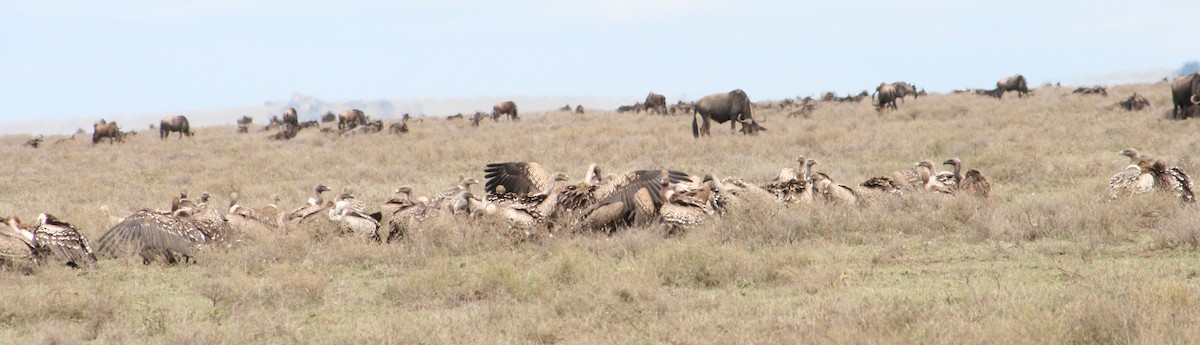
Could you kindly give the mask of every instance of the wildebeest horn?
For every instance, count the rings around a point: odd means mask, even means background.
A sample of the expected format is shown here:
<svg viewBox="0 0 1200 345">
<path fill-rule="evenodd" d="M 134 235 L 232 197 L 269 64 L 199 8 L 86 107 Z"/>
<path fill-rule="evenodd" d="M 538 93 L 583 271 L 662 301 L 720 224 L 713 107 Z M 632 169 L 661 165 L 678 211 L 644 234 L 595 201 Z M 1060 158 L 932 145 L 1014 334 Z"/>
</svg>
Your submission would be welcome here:
<svg viewBox="0 0 1200 345">
<path fill-rule="evenodd" d="M 1200 94 L 1193 94 L 1190 99 L 1193 104 L 1200 104 Z"/>
</svg>

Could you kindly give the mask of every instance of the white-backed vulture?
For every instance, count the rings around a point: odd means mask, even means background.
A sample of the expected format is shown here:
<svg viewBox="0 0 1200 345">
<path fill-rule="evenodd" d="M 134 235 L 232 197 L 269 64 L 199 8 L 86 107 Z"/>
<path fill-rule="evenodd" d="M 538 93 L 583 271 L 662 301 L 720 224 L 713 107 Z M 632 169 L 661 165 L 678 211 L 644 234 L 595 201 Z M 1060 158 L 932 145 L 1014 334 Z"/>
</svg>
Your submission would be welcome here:
<svg viewBox="0 0 1200 345">
<path fill-rule="evenodd" d="M 799 168 L 797 169 L 788 168 L 788 167 L 783 168 L 779 174 L 772 182 L 788 181 L 793 180 L 801 179 L 803 170 L 804 172 L 806 161 L 806 156 L 801 155 L 796 158 Z"/>
<path fill-rule="evenodd" d="M 462 178 L 459 184 L 452 188 L 437 194 L 435 194 L 430 203 L 431 206 L 438 209 L 442 208 L 443 203 L 447 203 L 446 208 L 453 214 L 459 214 L 464 210 L 460 209 L 456 209 L 457 204 L 461 194 L 470 192 L 472 185 L 480 183 L 475 178 Z"/>
<path fill-rule="evenodd" d="M 797 203 L 807 205 L 812 203 L 814 199 L 812 188 L 811 172 L 812 168 L 817 162 L 816 160 L 809 158 L 804 160 L 799 175 L 789 176 L 785 176 L 787 171 L 781 172 L 780 177 L 790 177 L 790 179 L 779 179 L 769 184 L 762 187 L 776 196 L 777 202 L 788 205 Z M 805 157 L 802 156 L 797 159 Z"/>
<path fill-rule="evenodd" d="M 813 186 L 814 193 L 827 203 L 839 204 L 844 205 L 860 206 L 863 201 L 856 190 L 843 184 L 837 183 L 824 173 L 817 173 L 812 176 L 814 181 Z"/>
<path fill-rule="evenodd" d="M 589 165 L 584 178 L 581 182 L 564 186 L 558 205 L 559 209 L 565 217 L 578 217 L 581 212 L 597 202 L 598 200 L 596 193 L 602 182 L 600 178 L 600 171 L 597 164 L 594 163 Z"/>
<path fill-rule="evenodd" d="M 720 180 L 717 186 L 723 200 L 722 208 L 738 210 L 744 210 L 751 207 L 774 204 L 778 202 L 776 195 L 754 184 L 746 182 L 743 179 L 735 177 L 727 177 Z"/>
<path fill-rule="evenodd" d="M 180 255 L 185 263 L 194 257 L 198 245 L 208 242 L 207 237 L 189 217 L 194 210 L 188 203 L 176 202 L 180 207 L 169 214 L 165 214 L 146 209 L 140 210 L 128 216 L 121 222 L 111 228 L 99 238 L 97 252 L 115 256 L 128 252 L 137 252 L 142 258 L 145 265 L 161 255 L 168 264 L 178 263 Z"/>
<path fill-rule="evenodd" d="M 304 206 L 302 206 L 285 215 L 284 218 L 285 223 L 300 224 L 304 223 L 305 220 L 309 219 L 326 208 L 322 193 L 331 190 L 327 187 L 318 183 L 313 190 L 314 196 L 309 198 Z"/>
<path fill-rule="evenodd" d="M 412 187 L 407 186 L 402 186 L 395 190 L 395 194 L 404 194 L 404 198 L 393 198 L 381 205 L 381 224 L 387 232 L 386 237 L 381 236 L 381 240 L 388 243 L 400 238 L 406 237 L 412 229 L 418 224 L 423 221 L 427 213 L 429 213 L 429 207 L 424 197 L 420 198 L 413 198 Z"/>
<path fill-rule="evenodd" d="M 953 167 L 953 171 L 943 171 L 936 174 L 935 177 L 940 183 L 950 189 L 958 189 L 958 185 L 963 179 L 961 167 L 962 167 L 961 160 L 957 158 L 951 158 L 943 162 L 943 165 L 950 165 Z"/>
<path fill-rule="evenodd" d="M 558 199 L 562 194 L 555 190 L 559 182 L 568 180 L 567 174 L 555 173 L 549 183 L 544 186 L 540 192 L 510 201 L 500 202 L 496 205 L 500 214 L 514 227 L 527 228 L 543 224 L 552 217 L 558 206 Z"/>
<path fill-rule="evenodd" d="M 261 239 L 273 235 L 279 226 L 278 220 L 279 216 L 276 208 L 274 213 L 270 213 L 271 208 L 267 207 L 256 209 L 241 206 L 238 202 L 240 193 L 234 192 L 231 196 L 230 206 L 226 218 L 231 227 L 238 233 L 243 235 L 247 235 L 255 239 Z M 264 213 L 259 213 L 261 209 Z"/>
<path fill-rule="evenodd" d="M 378 232 L 379 222 L 366 213 L 361 203 L 354 200 L 353 194 L 347 193 L 342 193 L 335 202 L 334 207 L 328 211 L 328 218 L 338 225 L 340 232 L 354 234 L 370 240 L 379 240 Z"/>
<path fill-rule="evenodd" d="M 507 162 L 503 163 L 489 163 L 484 170 L 486 182 L 484 190 L 488 193 L 487 200 L 492 201 L 509 201 L 524 197 L 532 196 L 536 193 L 544 192 L 548 194 L 547 187 L 555 184 L 555 175 L 536 162 Z"/>
<path fill-rule="evenodd" d="M 661 196 L 664 201 L 658 212 L 663 222 L 674 232 L 703 224 L 716 210 L 715 204 L 719 203 L 719 182 L 713 174 L 708 174 L 698 186 L 692 186 L 687 183 L 677 183 L 672 185 L 669 180 L 664 180 L 660 189 Z"/>
<path fill-rule="evenodd" d="M 27 271 L 37 264 L 39 260 L 38 253 L 35 247 L 36 236 L 30 230 L 23 227 L 18 218 L 9 215 L 6 220 L 7 225 L 0 228 L 0 266 L 16 268 Z"/>
<path fill-rule="evenodd" d="M 191 221 L 206 235 L 208 242 L 223 243 L 230 242 L 234 233 L 225 216 L 215 207 L 208 203 L 192 204 L 190 200 L 180 200 L 180 208 L 189 207 L 193 210 L 187 213 L 187 217 Z M 202 200 L 206 199 L 203 195 L 208 193 L 202 193 Z"/>
<path fill-rule="evenodd" d="M 593 230 L 605 230 L 611 232 L 623 227 L 645 225 L 654 220 L 664 201 L 660 192 L 664 178 L 672 183 L 692 182 L 687 173 L 667 170 L 667 176 L 663 176 L 663 170 L 638 170 L 619 175 L 610 176 L 595 190 L 594 195 L 598 201 L 582 211 L 578 220 L 580 229 Z"/>
<path fill-rule="evenodd" d="M 1190 177 L 1177 167 L 1167 168 L 1166 163 L 1161 160 L 1142 155 L 1135 149 L 1126 149 L 1119 153 L 1130 158 L 1131 164 L 1125 170 L 1114 175 L 1110 180 L 1109 200 L 1127 195 L 1143 193 L 1155 190 L 1168 191 L 1172 192 L 1184 202 L 1189 203 L 1196 202 L 1191 187 Z"/>
<path fill-rule="evenodd" d="M 38 224 L 34 233 L 36 238 L 35 243 L 38 249 L 47 252 L 68 266 L 75 268 L 81 268 L 85 266 L 89 268 L 95 268 L 97 264 L 96 259 L 86 237 L 82 235 L 74 225 L 67 223 L 48 213 L 41 213 L 38 217 Z"/>
</svg>

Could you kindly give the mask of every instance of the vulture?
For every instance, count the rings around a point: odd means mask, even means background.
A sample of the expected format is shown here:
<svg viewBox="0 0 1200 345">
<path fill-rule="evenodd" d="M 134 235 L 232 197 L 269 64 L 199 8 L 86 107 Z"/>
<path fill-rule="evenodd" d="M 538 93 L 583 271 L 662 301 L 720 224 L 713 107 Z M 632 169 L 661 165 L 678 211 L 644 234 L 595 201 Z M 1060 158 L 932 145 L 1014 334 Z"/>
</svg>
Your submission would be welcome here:
<svg viewBox="0 0 1200 345">
<path fill-rule="evenodd" d="M 257 209 L 253 208 L 244 207 L 238 203 L 239 197 L 239 193 L 235 192 L 231 194 L 231 199 L 229 209 L 226 218 L 231 228 L 239 233 L 261 238 L 261 237 L 274 232 L 272 231 L 279 227 L 277 207 L 276 209 L 273 203 Z M 277 200 L 278 196 L 272 196 Z"/>
<path fill-rule="evenodd" d="M 406 198 L 394 198 L 381 205 L 381 225 L 385 226 L 387 231 L 386 239 L 381 236 L 381 240 L 390 243 L 395 239 L 404 237 L 408 235 L 410 228 L 423 221 L 427 214 L 429 209 L 428 204 L 424 197 L 414 199 L 412 195 L 412 188 L 409 186 L 401 186 L 394 192 L 397 194 L 404 194 Z"/>
<path fill-rule="evenodd" d="M 356 234 L 369 239 L 378 240 L 378 234 L 379 222 L 366 213 L 363 204 L 354 199 L 353 195 L 349 193 L 342 193 L 335 202 L 334 207 L 328 211 L 328 218 L 339 226 L 339 230 L 345 233 L 349 233 Z"/>
<path fill-rule="evenodd" d="M 283 216 L 283 221 L 297 224 L 301 224 L 306 220 L 323 210 L 326 206 L 322 194 L 323 192 L 330 191 L 330 189 L 324 185 L 318 184 L 313 188 L 314 196 L 309 198 L 304 206 L 302 206 Z"/>
<path fill-rule="evenodd" d="M 843 184 L 837 183 L 824 173 L 817 173 L 813 175 L 813 188 L 814 194 L 818 196 L 823 200 L 828 203 L 847 205 L 860 206 L 865 200 L 861 199 L 857 191 L 850 187 Z"/>
<path fill-rule="evenodd" d="M 574 184 L 566 185 L 559 200 L 558 205 L 559 210 L 565 215 L 569 217 L 574 217 L 578 216 L 580 212 L 597 202 L 597 189 L 601 186 L 600 171 L 597 164 L 594 163 L 589 165 L 584 178 L 581 182 Z"/>
<path fill-rule="evenodd" d="M 456 208 L 457 203 L 460 198 L 461 194 L 470 193 L 471 186 L 480 183 L 475 178 L 462 178 L 459 184 L 452 188 L 437 194 L 435 194 L 430 203 L 435 209 L 441 209 L 443 202 L 448 202 L 447 207 L 451 212 L 453 214 L 460 214 L 463 210 Z"/>
<path fill-rule="evenodd" d="M 806 160 L 806 156 L 800 155 L 796 159 L 799 164 L 799 170 L 794 169 L 790 168 L 783 168 L 777 177 L 772 181 L 774 182 L 794 180 L 802 179 L 802 173 L 805 169 Z"/>
<path fill-rule="evenodd" d="M 1185 203 L 1195 203 L 1195 198 L 1191 188 L 1190 177 L 1177 167 L 1167 168 L 1166 163 L 1161 160 L 1142 155 L 1136 150 L 1131 148 L 1121 151 L 1120 154 L 1130 158 L 1131 164 L 1124 170 L 1114 175 L 1110 180 L 1109 199 L 1114 199 L 1124 195 L 1138 194 L 1156 190 L 1171 191 Z"/>
<path fill-rule="evenodd" d="M 934 191 L 942 193 L 953 194 L 953 192 L 940 182 L 936 178 L 933 174 L 934 165 L 932 160 L 925 159 L 916 163 L 913 169 L 897 171 L 893 173 L 893 180 L 899 183 L 903 189 L 904 185 L 909 189 L 920 191 Z"/>
<path fill-rule="evenodd" d="M 811 204 L 813 200 L 811 173 L 812 166 L 818 162 L 813 159 L 804 159 L 802 170 L 799 175 L 793 174 L 788 172 L 789 169 L 785 169 L 776 180 L 771 183 L 764 186 L 763 188 L 775 195 L 778 202 L 788 205 L 796 203 L 807 204 Z M 802 156 L 797 159 L 805 157 Z"/>
<path fill-rule="evenodd" d="M 936 174 L 935 177 L 938 182 L 950 189 L 958 189 L 958 184 L 963 180 L 963 176 L 961 172 L 961 161 L 957 158 L 952 158 L 943 162 L 943 165 L 949 165 L 953 167 L 953 172 L 943 171 Z"/>
<path fill-rule="evenodd" d="M 142 258 L 145 265 L 161 255 L 168 264 L 176 264 L 180 255 L 185 263 L 193 258 L 199 245 L 209 242 L 208 237 L 191 218 L 191 213 L 196 210 L 188 203 L 179 202 L 178 198 L 173 205 L 173 212 L 163 213 L 145 209 L 134 212 L 109 230 L 99 238 L 97 252 L 116 256 L 127 251 L 136 251 Z"/>
<path fill-rule="evenodd" d="M 717 181 L 717 189 L 721 192 L 722 208 L 729 209 L 729 208 L 744 209 L 749 206 L 760 205 L 768 205 L 778 202 L 776 195 L 754 184 L 748 183 L 740 178 L 732 177 L 728 177 Z"/>
<path fill-rule="evenodd" d="M 7 226 L 0 228 L 0 266 L 28 269 L 39 262 L 38 252 L 35 247 L 36 239 L 35 234 L 21 225 L 18 218 L 11 216 L 6 219 Z"/>
<path fill-rule="evenodd" d="M 230 236 L 233 235 L 233 230 L 226 218 L 217 208 L 206 202 L 199 204 L 194 204 L 189 200 L 180 200 L 180 208 L 189 208 L 192 210 L 187 213 L 189 220 L 193 222 L 198 229 L 205 234 L 208 242 L 224 243 L 231 240 Z M 202 200 L 208 199 L 202 195 Z"/>
<path fill-rule="evenodd" d="M 716 211 L 717 205 L 723 203 L 720 199 L 720 183 L 714 174 L 708 174 L 699 186 L 692 186 L 687 183 L 677 183 L 673 184 L 668 180 L 663 180 L 659 193 L 663 203 L 658 212 L 663 222 L 668 225 L 672 232 L 703 224 Z"/>
<path fill-rule="evenodd" d="M 489 163 L 485 169 L 485 189 L 488 193 L 487 200 L 494 203 L 485 208 L 487 214 L 500 214 L 509 221 L 510 225 L 521 227 L 529 227 L 544 223 L 554 215 L 562 191 L 559 182 L 568 180 L 567 175 L 560 173 L 551 173 L 536 162 Z"/>
<path fill-rule="evenodd" d="M 620 175 L 615 175 L 607 179 L 602 185 L 598 186 L 594 194 L 598 201 L 580 212 L 580 227 L 586 229 L 603 229 L 612 231 L 621 227 L 647 224 L 655 218 L 664 202 L 661 191 L 664 178 L 671 183 L 692 182 L 687 173 L 667 170 L 664 177 L 664 170 L 639 170 Z"/>
<path fill-rule="evenodd" d="M 883 176 L 881 177 L 873 177 L 862 183 L 859 185 L 865 188 L 890 194 L 897 196 L 903 196 L 903 190 L 900 183 L 889 177 Z"/>
<path fill-rule="evenodd" d="M 989 199 L 991 195 L 991 191 L 992 187 L 990 181 L 979 170 L 971 169 L 957 186 L 959 193 L 963 193 L 984 199 Z"/>
<path fill-rule="evenodd" d="M 48 213 L 43 213 L 38 216 L 38 222 L 35 232 L 35 246 L 39 250 L 44 252 L 41 256 L 46 257 L 46 253 L 64 262 L 68 266 L 74 268 L 80 268 L 85 266 L 89 268 L 95 268 L 97 264 L 96 259 L 86 237 L 82 235 L 74 225 L 67 223 Z"/>
</svg>

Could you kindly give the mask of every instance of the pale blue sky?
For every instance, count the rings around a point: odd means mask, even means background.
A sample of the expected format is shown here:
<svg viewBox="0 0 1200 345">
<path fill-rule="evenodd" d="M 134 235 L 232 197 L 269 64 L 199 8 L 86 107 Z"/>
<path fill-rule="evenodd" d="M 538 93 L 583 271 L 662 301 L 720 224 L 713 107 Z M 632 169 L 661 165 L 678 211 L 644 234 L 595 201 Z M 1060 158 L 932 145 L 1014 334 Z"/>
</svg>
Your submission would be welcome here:
<svg viewBox="0 0 1200 345">
<path fill-rule="evenodd" d="M 635 100 L 653 89 L 673 100 L 742 88 L 754 99 L 774 99 L 832 90 L 843 94 L 873 87 L 881 81 L 906 80 L 932 91 L 992 86 L 999 77 L 1021 72 L 1035 84 L 1054 80 L 1069 84 L 1156 80 L 1200 54 L 1196 36 L 1200 29 L 1200 1 L 1094 1 L 1062 3 L 1016 0 L 978 2 L 954 1 L 683 1 L 679 0 L 487 1 L 455 0 L 418 1 L 168 0 L 118 1 L 69 0 L 0 1 L 0 121 L 165 113 L 262 104 L 265 100 L 288 100 L 295 92 L 333 100 L 498 97 L 598 97 Z"/>
</svg>

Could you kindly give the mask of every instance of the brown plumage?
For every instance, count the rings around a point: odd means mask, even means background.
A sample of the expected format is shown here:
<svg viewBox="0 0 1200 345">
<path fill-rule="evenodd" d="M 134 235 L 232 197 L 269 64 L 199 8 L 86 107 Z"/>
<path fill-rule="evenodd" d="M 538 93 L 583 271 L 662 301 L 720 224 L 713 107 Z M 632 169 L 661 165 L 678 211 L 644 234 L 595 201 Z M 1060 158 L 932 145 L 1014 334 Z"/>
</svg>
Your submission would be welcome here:
<svg viewBox="0 0 1200 345">
<path fill-rule="evenodd" d="M 1144 193 L 1156 190 L 1173 192 L 1182 202 L 1193 203 L 1195 198 L 1191 188 L 1190 177 L 1178 167 L 1167 167 L 1166 163 L 1161 160 L 1140 154 L 1137 150 L 1130 148 L 1120 152 L 1120 154 L 1130 158 L 1131 164 L 1124 170 L 1114 175 L 1110 180 L 1109 200 L 1127 195 Z"/>
<path fill-rule="evenodd" d="M 811 180 L 812 168 L 818 162 L 813 159 L 807 159 L 802 156 L 797 159 L 804 159 L 800 173 L 796 176 L 785 169 L 776 180 L 762 187 L 775 195 L 777 201 L 786 205 L 797 204 L 802 204 L 806 205 L 811 204 L 814 199 Z"/>
<path fill-rule="evenodd" d="M 424 198 L 414 198 L 411 186 L 401 186 L 394 193 L 403 194 L 404 198 L 393 198 L 381 205 L 381 229 L 387 236 L 381 235 L 381 240 L 389 243 L 393 241 L 407 236 L 411 230 L 424 220 L 429 208 Z"/>
<path fill-rule="evenodd" d="M 306 204 L 285 215 L 283 220 L 285 224 L 302 224 L 316 215 L 326 208 L 322 193 L 331 190 L 327 187 L 319 184 L 314 187 L 314 196 L 309 198 Z"/>
<path fill-rule="evenodd" d="M 504 163 L 489 163 L 485 168 L 485 183 L 484 190 L 488 193 L 487 200 L 494 201 L 508 201 L 523 197 L 530 196 L 540 192 L 545 192 L 546 187 L 554 183 L 554 174 L 536 162 L 506 162 Z"/>
<path fill-rule="evenodd" d="M 457 203 L 461 194 L 470 192 L 472 185 L 480 183 L 475 178 L 462 178 L 459 184 L 452 188 L 437 194 L 436 193 L 430 202 L 431 206 L 435 208 L 440 209 L 444 207 L 449 210 L 453 214 L 458 214 L 463 211 L 460 209 L 456 209 Z M 446 206 L 442 206 L 444 202 Z"/>
<path fill-rule="evenodd" d="M 992 187 L 990 180 L 979 171 L 971 168 L 966 174 L 962 181 L 958 185 L 959 193 L 963 193 L 984 199 L 988 199 L 991 197 Z"/>
<path fill-rule="evenodd" d="M 558 173 L 553 175 L 551 181 L 543 187 L 542 191 L 537 193 L 518 198 L 514 200 L 501 202 L 497 206 L 499 212 L 512 226 L 526 228 L 543 224 L 552 217 L 557 208 L 558 200 L 561 194 L 554 189 L 560 182 L 569 180 L 565 174 Z"/>
<path fill-rule="evenodd" d="M 873 177 L 862 183 L 859 185 L 870 190 L 881 192 L 897 196 L 903 196 L 903 190 L 900 183 L 889 177 L 882 176 L 880 177 Z"/>
<path fill-rule="evenodd" d="M 379 222 L 366 213 L 364 207 L 361 203 L 354 200 L 353 195 L 349 193 L 342 193 L 335 202 L 334 207 L 328 211 L 328 218 L 338 226 L 340 232 L 345 233 L 351 233 L 370 240 L 379 240 L 378 230 L 379 226 Z"/>
<path fill-rule="evenodd" d="M 584 178 L 580 183 L 565 185 L 561 192 L 561 196 L 558 202 L 558 207 L 564 216 L 571 217 L 576 217 L 583 211 L 598 201 L 596 193 L 602 182 L 600 178 L 600 172 L 597 164 L 594 163 L 589 165 Z"/>
<path fill-rule="evenodd" d="M 950 189 L 958 189 L 958 184 L 963 180 L 963 176 L 961 172 L 961 166 L 962 168 L 961 160 L 957 158 L 952 158 L 943 162 L 943 165 L 950 165 L 954 168 L 952 172 L 944 171 L 937 173 L 935 176 L 938 182 Z"/>
<path fill-rule="evenodd" d="M 96 259 L 86 237 L 82 235 L 74 225 L 67 223 L 48 213 L 43 213 L 38 216 L 38 224 L 34 233 L 36 237 L 36 246 L 39 250 L 47 252 L 42 257 L 51 256 L 55 257 L 60 261 L 73 268 L 80 268 L 84 267 L 95 268 L 97 264 Z"/>
<path fill-rule="evenodd" d="M 679 171 L 667 171 L 665 177 L 662 170 L 638 170 L 619 175 L 615 175 L 605 180 L 594 192 L 598 201 L 580 213 L 579 228 L 589 230 L 606 230 L 610 232 L 623 227 L 648 224 L 655 218 L 664 201 L 660 192 L 664 178 L 672 183 L 691 182 L 687 174 Z"/>
<path fill-rule="evenodd" d="M 699 186 L 691 186 L 687 183 L 680 183 L 672 184 L 667 180 L 662 181 L 662 186 L 660 190 L 661 197 L 664 201 L 658 212 L 662 220 L 673 232 L 704 224 L 711 215 L 716 212 L 714 203 L 718 201 L 718 194 L 717 187 L 719 183 L 713 174 L 708 174 Z"/>
<path fill-rule="evenodd" d="M 813 175 L 813 185 L 814 194 L 820 197 L 824 202 L 843 205 L 861 206 L 862 200 L 856 190 L 843 184 L 837 183 L 824 173 L 817 173 Z"/>
<path fill-rule="evenodd" d="M 99 238 L 97 252 L 115 256 L 131 251 L 136 252 L 142 257 L 143 263 L 148 264 L 160 255 L 166 262 L 173 264 L 178 262 L 181 255 L 184 263 L 193 258 L 198 246 L 209 241 L 207 237 L 190 217 L 190 212 L 194 211 L 188 203 L 179 203 L 181 206 L 170 214 L 166 214 L 144 209 L 127 216 L 124 220 L 111 228 Z"/>
<path fill-rule="evenodd" d="M 21 224 L 19 218 L 11 216 L 6 219 L 7 225 L 0 227 L 0 266 L 13 268 L 21 270 L 27 273 L 38 263 L 39 259 L 38 252 L 35 248 L 35 243 L 36 239 L 35 235 Z"/>
</svg>

